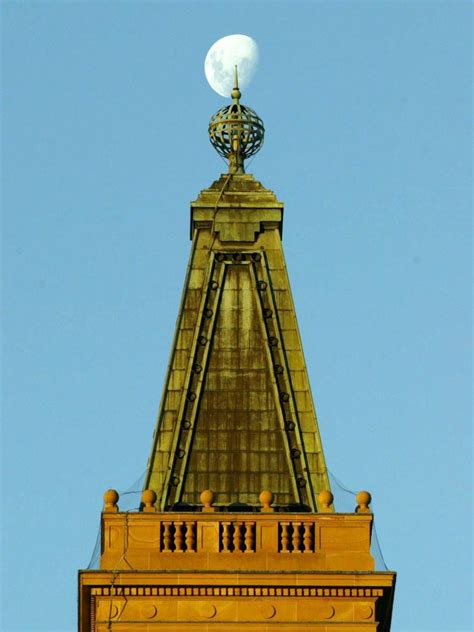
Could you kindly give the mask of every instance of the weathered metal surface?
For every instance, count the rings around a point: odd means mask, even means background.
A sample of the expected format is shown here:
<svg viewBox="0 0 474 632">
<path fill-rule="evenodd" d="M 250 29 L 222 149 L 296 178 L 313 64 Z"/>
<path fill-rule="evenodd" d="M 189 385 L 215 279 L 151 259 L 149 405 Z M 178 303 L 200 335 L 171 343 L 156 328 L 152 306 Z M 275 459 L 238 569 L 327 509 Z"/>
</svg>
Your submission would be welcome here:
<svg viewBox="0 0 474 632">
<path fill-rule="evenodd" d="M 250 266 L 230 264 L 225 275 L 217 319 L 211 343 L 212 347 L 195 427 L 193 444 L 181 500 L 188 503 L 198 503 L 201 490 L 211 488 L 217 493 L 217 503 L 256 503 L 260 492 L 264 489 L 278 490 L 276 502 L 284 505 L 300 502 L 293 491 L 277 403 L 278 395 L 267 348 L 268 344 L 261 319 L 257 293 Z"/>
<path fill-rule="evenodd" d="M 254 110 L 239 103 L 241 95 L 238 85 L 237 68 L 236 66 L 234 88 L 231 95 L 234 102 L 221 108 L 211 119 L 209 125 L 209 136 L 212 145 L 221 156 L 229 160 L 229 173 L 233 174 L 237 173 L 244 174 L 244 160 L 257 153 L 263 144 L 264 136 L 264 127 L 263 123 Z"/>
<path fill-rule="evenodd" d="M 224 177 L 201 194 L 192 207 L 193 244 L 173 348 L 145 485 L 156 491 L 160 509 L 180 503 L 196 504 L 202 489 L 213 488 L 217 504 L 247 503 L 254 506 L 262 489 L 271 489 L 279 506 L 301 505 L 316 511 L 318 491 L 330 488 L 280 239 L 283 207 L 273 194 L 247 174 Z"/>
</svg>

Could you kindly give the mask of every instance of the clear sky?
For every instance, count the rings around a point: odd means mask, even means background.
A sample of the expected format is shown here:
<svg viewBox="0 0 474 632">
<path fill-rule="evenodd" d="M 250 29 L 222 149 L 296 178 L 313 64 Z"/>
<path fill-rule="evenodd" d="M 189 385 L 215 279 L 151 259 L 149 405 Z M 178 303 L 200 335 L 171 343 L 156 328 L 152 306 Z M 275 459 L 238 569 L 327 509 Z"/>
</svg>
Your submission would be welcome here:
<svg viewBox="0 0 474 632">
<path fill-rule="evenodd" d="M 146 468 L 189 250 L 189 202 L 226 169 L 206 138 L 209 117 L 226 102 L 209 88 L 202 69 L 208 47 L 221 36 L 240 32 L 255 37 L 260 49 L 261 67 L 241 101 L 253 107 L 266 123 L 266 141 L 249 170 L 285 202 L 284 245 L 328 466 L 349 488 L 372 491 L 379 536 L 387 565 L 398 572 L 393 631 L 471 630 L 471 477 L 470 368 L 471 22 L 472 4 L 467 2 L 161 2 L 3 2 L 3 361 L 2 631 L 67 631 L 76 629 L 76 570 L 87 566 L 97 531 L 103 491 L 109 487 L 125 490 Z"/>
</svg>

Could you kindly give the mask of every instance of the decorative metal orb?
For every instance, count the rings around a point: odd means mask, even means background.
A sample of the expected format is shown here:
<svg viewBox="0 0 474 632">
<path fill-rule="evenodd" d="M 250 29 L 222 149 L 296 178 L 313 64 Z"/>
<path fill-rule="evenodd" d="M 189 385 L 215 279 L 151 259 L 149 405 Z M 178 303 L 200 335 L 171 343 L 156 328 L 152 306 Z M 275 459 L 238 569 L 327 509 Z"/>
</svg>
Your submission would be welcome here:
<svg viewBox="0 0 474 632">
<path fill-rule="evenodd" d="M 210 141 L 216 150 L 222 157 L 227 158 L 235 152 L 233 141 L 238 140 L 239 153 L 242 159 L 246 159 L 258 152 L 263 143 L 264 137 L 264 127 L 263 122 L 253 109 L 235 102 L 220 109 L 211 119 L 209 125 L 209 131 Z"/>
</svg>

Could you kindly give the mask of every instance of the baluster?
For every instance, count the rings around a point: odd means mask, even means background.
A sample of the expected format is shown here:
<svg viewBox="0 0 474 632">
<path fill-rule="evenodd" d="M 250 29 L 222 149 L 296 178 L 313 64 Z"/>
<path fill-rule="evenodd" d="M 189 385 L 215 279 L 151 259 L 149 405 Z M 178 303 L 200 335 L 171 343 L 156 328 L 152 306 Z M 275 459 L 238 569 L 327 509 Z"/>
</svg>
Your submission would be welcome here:
<svg viewBox="0 0 474 632">
<path fill-rule="evenodd" d="M 163 551 L 162 534 L 163 529 L 162 528 L 162 524 L 164 524 L 160 521 L 158 522 L 157 523 L 157 527 L 159 536 L 157 544 L 157 550 L 158 552 L 162 552 Z"/>
<path fill-rule="evenodd" d="M 304 552 L 307 553 L 311 553 L 312 551 L 313 538 L 312 537 L 312 524 L 308 522 L 304 522 L 304 536 L 303 540 L 304 544 Z"/>
<path fill-rule="evenodd" d="M 254 534 L 254 530 L 253 528 L 255 524 L 254 522 L 245 522 L 245 552 L 248 553 L 254 552 L 254 545 L 255 541 Z"/>
<path fill-rule="evenodd" d="M 183 522 L 176 522 L 174 523 L 175 527 L 175 552 L 184 552 L 184 540 L 182 528 L 183 526 Z"/>
<path fill-rule="evenodd" d="M 172 541 L 171 526 L 172 526 L 171 522 L 164 522 L 164 528 L 163 545 L 164 543 L 163 550 L 165 552 L 171 552 L 172 550 Z"/>
<path fill-rule="evenodd" d="M 290 551 L 289 523 L 287 522 L 282 522 L 281 525 L 281 552 L 285 553 Z"/>
<path fill-rule="evenodd" d="M 242 523 L 240 522 L 235 522 L 234 525 L 233 542 L 234 548 L 234 552 L 240 552 L 242 549 L 242 531 L 241 533 Z"/>
<path fill-rule="evenodd" d="M 293 522 L 292 524 L 293 530 L 292 545 L 293 549 L 293 553 L 300 553 L 301 551 L 301 545 L 302 541 L 300 529 L 301 529 L 301 522 Z"/>
<path fill-rule="evenodd" d="M 195 552 L 195 545 L 196 541 L 195 536 L 195 523 L 191 522 L 186 522 L 185 525 L 186 529 L 185 533 L 186 551 L 189 552 Z"/>
<path fill-rule="evenodd" d="M 229 522 L 223 522 L 222 547 L 223 552 L 230 552 L 231 550 L 231 536 L 230 529 L 231 523 Z"/>
</svg>

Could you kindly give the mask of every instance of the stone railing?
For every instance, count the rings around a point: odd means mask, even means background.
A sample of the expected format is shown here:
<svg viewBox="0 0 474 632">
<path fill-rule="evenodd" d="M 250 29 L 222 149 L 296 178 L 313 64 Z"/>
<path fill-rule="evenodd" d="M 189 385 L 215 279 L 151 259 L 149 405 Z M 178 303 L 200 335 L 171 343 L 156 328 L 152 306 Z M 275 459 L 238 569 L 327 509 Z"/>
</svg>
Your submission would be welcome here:
<svg viewBox="0 0 474 632">
<path fill-rule="evenodd" d="M 370 550 L 372 515 L 368 507 L 370 496 L 366 491 L 358 495 L 358 506 L 355 514 L 338 514 L 331 511 L 332 494 L 324 491 L 327 512 L 311 513 L 282 513 L 273 511 L 270 492 L 261 492 L 262 509 L 259 513 L 233 513 L 216 510 L 212 503 L 212 492 L 206 491 L 201 495 L 203 506 L 201 512 L 156 512 L 154 505 L 157 496 L 150 489 L 142 493 L 142 511 L 130 513 L 119 512 L 117 491 L 109 490 L 104 496 L 105 504 L 102 516 L 102 546 L 101 569 L 133 568 L 138 570 L 149 569 L 225 568 L 229 563 L 229 555 L 233 558 L 232 567 L 241 569 L 266 568 L 298 568 L 338 570 L 364 569 L 372 570 L 374 565 Z"/>
</svg>

